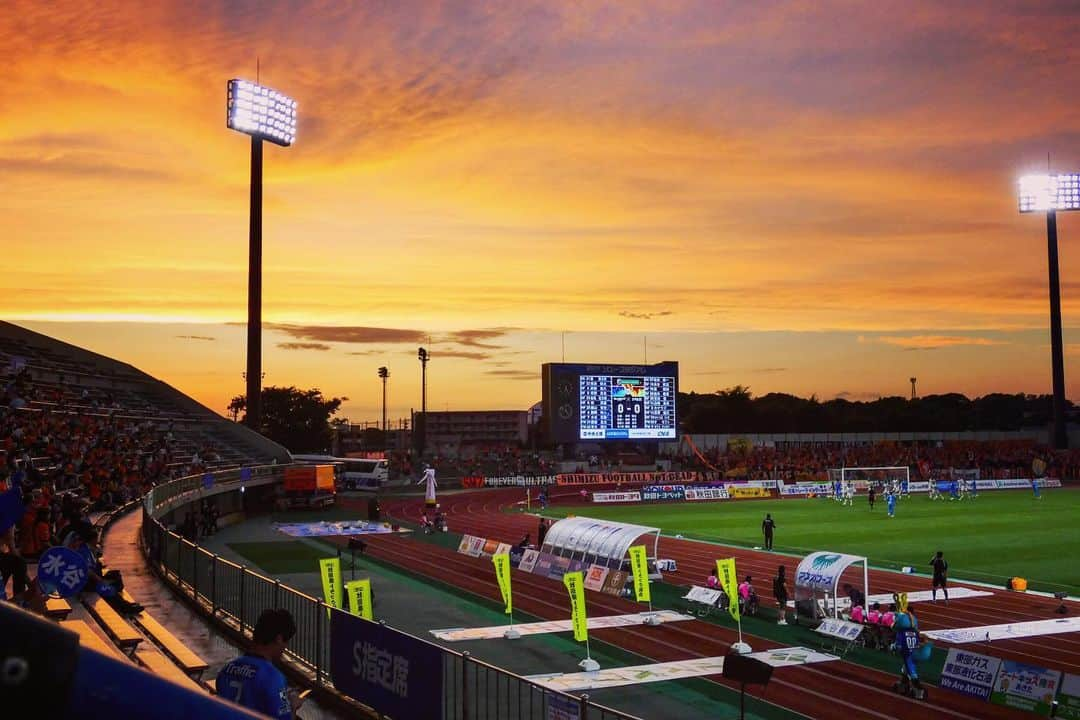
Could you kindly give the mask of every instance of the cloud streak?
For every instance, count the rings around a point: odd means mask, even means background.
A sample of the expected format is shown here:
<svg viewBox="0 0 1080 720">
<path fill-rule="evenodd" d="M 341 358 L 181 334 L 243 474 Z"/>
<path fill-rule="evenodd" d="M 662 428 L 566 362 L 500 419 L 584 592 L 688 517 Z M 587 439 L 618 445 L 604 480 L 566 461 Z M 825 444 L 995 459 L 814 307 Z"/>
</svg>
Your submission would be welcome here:
<svg viewBox="0 0 1080 720">
<path fill-rule="evenodd" d="M 303 350 L 328 351 L 332 349 L 329 345 L 323 343 L 311 342 L 287 342 L 283 343 L 278 343 L 277 347 L 284 350 Z"/>
<path fill-rule="evenodd" d="M 866 340 L 860 336 L 860 342 L 876 342 L 900 347 L 906 350 L 931 350 L 949 347 L 968 346 L 986 346 L 1007 345 L 1007 341 L 975 336 L 941 335 L 916 335 L 912 336 L 880 336 L 871 340 Z"/>
</svg>

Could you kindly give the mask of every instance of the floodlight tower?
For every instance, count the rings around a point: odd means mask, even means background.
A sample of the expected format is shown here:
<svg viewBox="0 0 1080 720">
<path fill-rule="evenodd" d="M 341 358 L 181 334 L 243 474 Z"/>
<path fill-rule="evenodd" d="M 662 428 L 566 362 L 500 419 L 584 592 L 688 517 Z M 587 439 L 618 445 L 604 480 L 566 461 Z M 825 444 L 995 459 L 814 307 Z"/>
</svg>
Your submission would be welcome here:
<svg viewBox="0 0 1080 720">
<path fill-rule="evenodd" d="M 418 348 L 418 358 L 421 364 L 422 372 L 422 385 L 421 422 L 415 424 L 414 431 L 417 437 L 417 444 L 418 456 L 422 458 L 426 445 L 426 366 L 430 358 L 430 353 L 423 347 Z"/>
<path fill-rule="evenodd" d="M 1053 394 L 1053 446 L 1063 450 L 1069 446 L 1065 422 L 1065 393 L 1058 251 L 1056 212 L 1080 210 L 1080 173 L 1027 175 L 1019 178 L 1019 213 L 1045 212 L 1047 228 L 1052 366 Z"/>
<path fill-rule="evenodd" d="M 251 158 L 249 248 L 246 397 L 247 401 L 246 414 L 247 424 L 257 432 L 261 426 L 261 310 L 262 288 L 262 143 L 263 139 L 286 148 L 294 142 L 296 133 L 297 101 L 258 83 L 233 78 L 227 84 L 227 127 L 251 136 Z"/>
<path fill-rule="evenodd" d="M 387 380 L 390 374 L 388 369 L 386 366 L 378 367 L 378 376 L 382 381 L 382 428 L 384 435 L 384 445 L 385 443 L 385 434 L 388 430 L 387 425 L 387 411 L 386 407 L 387 403 Z"/>
</svg>

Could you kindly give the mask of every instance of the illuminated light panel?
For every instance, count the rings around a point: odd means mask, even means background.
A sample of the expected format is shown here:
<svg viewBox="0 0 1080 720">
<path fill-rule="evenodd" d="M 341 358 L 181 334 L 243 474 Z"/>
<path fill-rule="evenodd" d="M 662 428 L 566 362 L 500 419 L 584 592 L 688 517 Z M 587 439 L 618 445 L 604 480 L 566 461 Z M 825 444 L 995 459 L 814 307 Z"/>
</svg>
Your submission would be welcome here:
<svg viewBox="0 0 1080 720">
<path fill-rule="evenodd" d="M 1018 196 L 1020 213 L 1039 212 L 1054 210 L 1080 210 L 1080 173 L 1027 175 L 1020 178 Z"/>
<path fill-rule="evenodd" d="M 234 79 L 229 81 L 227 93 L 227 127 L 265 140 L 283 146 L 289 146 L 294 142 L 296 135 L 297 102 L 291 98 L 270 88 L 246 80 Z"/>
</svg>

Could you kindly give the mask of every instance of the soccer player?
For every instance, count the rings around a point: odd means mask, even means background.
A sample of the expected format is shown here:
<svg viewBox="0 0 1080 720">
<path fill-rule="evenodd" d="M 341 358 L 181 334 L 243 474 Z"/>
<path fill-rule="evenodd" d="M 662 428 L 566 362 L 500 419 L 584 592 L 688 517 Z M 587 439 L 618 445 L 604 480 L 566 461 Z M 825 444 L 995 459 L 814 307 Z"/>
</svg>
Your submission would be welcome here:
<svg viewBox="0 0 1080 720">
<path fill-rule="evenodd" d="M 909 480 L 906 476 L 901 482 L 901 488 L 903 497 L 909 497 Z"/>
<path fill-rule="evenodd" d="M 842 484 L 840 480 L 834 481 L 834 500 L 840 502 L 842 498 Z"/>
<path fill-rule="evenodd" d="M 896 499 L 896 495 L 891 488 L 890 488 L 886 496 L 887 509 L 889 518 L 895 517 Z"/>
<path fill-rule="evenodd" d="M 943 552 L 939 550 L 929 563 L 933 567 L 932 590 L 932 601 L 936 603 L 936 597 L 939 586 L 944 594 L 945 604 L 948 605 L 947 576 L 948 565 L 943 556 Z"/>
<path fill-rule="evenodd" d="M 854 490 L 854 481 L 848 481 L 844 487 L 844 497 L 843 504 L 850 506 L 853 504 Z"/>
<path fill-rule="evenodd" d="M 303 703 L 294 692 L 289 690 L 284 675 L 272 664 L 280 657 L 296 630 L 295 621 L 286 609 L 266 609 L 262 613 L 254 627 L 252 651 L 229 662 L 222 669 L 215 680 L 218 696 L 278 720 L 293 720 L 295 711 Z"/>
<path fill-rule="evenodd" d="M 868 497 L 869 507 L 872 512 L 875 504 L 876 495 L 877 491 L 875 485 L 871 484 L 868 489 Z"/>
</svg>

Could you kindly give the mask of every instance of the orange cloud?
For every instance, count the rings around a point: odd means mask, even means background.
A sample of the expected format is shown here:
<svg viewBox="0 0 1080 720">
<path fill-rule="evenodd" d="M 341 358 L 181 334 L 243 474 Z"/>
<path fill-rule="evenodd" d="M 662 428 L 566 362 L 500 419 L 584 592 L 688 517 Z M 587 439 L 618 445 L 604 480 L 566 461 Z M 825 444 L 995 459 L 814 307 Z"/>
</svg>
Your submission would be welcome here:
<svg viewBox="0 0 1080 720">
<path fill-rule="evenodd" d="M 1009 344 L 1005 341 L 982 337 L 960 336 L 918 335 L 914 336 L 880 336 L 870 341 L 902 347 L 906 349 L 918 349 L 929 350 L 945 347 L 968 346 L 991 346 Z M 864 337 L 859 337 L 860 342 L 865 342 Z"/>
</svg>

